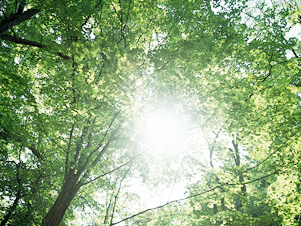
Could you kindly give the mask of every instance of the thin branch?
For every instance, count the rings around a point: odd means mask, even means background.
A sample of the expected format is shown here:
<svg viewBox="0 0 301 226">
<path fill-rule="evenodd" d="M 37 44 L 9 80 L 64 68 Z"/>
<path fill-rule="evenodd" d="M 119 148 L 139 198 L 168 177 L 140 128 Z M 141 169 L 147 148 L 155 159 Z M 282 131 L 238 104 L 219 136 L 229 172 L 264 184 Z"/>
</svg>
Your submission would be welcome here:
<svg viewBox="0 0 301 226">
<path fill-rule="evenodd" d="M 130 0 L 128 9 L 128 13 L 127 13 L 125 25 L 127 24 L 129 16 L 131 4 L 132 2 L 132 0 Z"/>
<path fill-rule="evenodd" d="M 114 10 L 117 15 L 118 18 L 121 23 L 122 26 L 123 24 L 122 16 L 119 15 L 115 7 L 112 2 L 113 1 L 110 1 L 112 5 Z"/>
<path fill-rule="evenodd" d="M 213 169 L 214 167 L 213 163 L 212 159 L 213 161 L 213 156 L 214 148 L 215 145 L 220 132 L 221 132 L 221 128 L 222 129 L 221 127 L 217 133 L 214 133 L 214 130 L 213 133 L 217 136 L 215 136 L 213 144 L 214 146 L 212 146 L 210 152 L 210 165 Z M 209 146 L 208 140 L 206 139 L 208 146 Z"/>
<path fill-rule="evenodd" d="M 115 196 L 115 198 L 113 208 L 111 217 L 111 221 L 110 225 L 112 225 L 113 217 L 114 217 L 115 209 L 118 198 L 118 196 L 120 192 L 122 183 L 128 173 L 132 166 L 130 166 L 125 173 L 120 181 L 118 190 Z"/>
<path fill-rule="evenodd" d="M 171 60 L 167 61 L 166 62 L 166 63 L 160 67 L 159 66 L 158 70 L 162 70 L 170 61 L 171 63 Z"/>
<path fill-rule="evenodd" d="M 26 147 L 30 150 L 31 150 L 32 153 L 36 156 L 39 161 L 43 160 L 43 156 L 41 154 L 39 150 L 37 150 L 33 145 L 30 147 Z"/>
<path fill-rule="evenodd" d="M 270 77 L 273 66 L 274 65 L 271 65 L 272 58 L 273 54 L 272 53 L 269 63 L 270 66 L 268 74 L 261 82 L 265 82 L 265 80 L 269 77 Z"/>
<path fill-rule="evenodd" d="M 254 19 L 256 18 L 249 13 L 247 12 L 241 12 L 244 14 L 248 16 L 253 19 Z"/>
<path fill-rule="evenodd" d="M 137 156 L 136 156 L 127 162 L 117 167 L 110 171 L 98 176 L 91 180 L 82 184 L 83 185 L 85 185 L 93 182 L 99 179 L 100 178 L 112 173 L 112 172 L 116 171 L 132 162 L 133 160 L 139 156 L 138 154 Z"/>
<path fill-rule="evenodd" d="M 263 164 L 271 157 L 277 152 L 283 148 L 285 144 L 289 142 L 296 134 L 300 132 L 300 130 L 297 130 L 290 138 L 283 142 L 281 146 L 279 147 L 264 159 L 264 160 L 252 167 L 250 167 L 243 171 L 242 173 L 244 173 L 257 167 L 258 167 Z"/>
<path fill-rule="evenodd" d="M 152 208 L 147 209 L 132 215 L 121 220 L 117 222 L 113 223 L 110 224 L 110 226 L 118 224 L 130 219 L 148 212 L 151 211 L 163 208 L 164 207 L 173 203 L 177 203 L 181 201 L 185 201 L 185 200 L 197 197 L 213 191 L 217 189 L 222 188 L 225 186 L 239 186 L 249 184 L 263 179 L 271 176 L 276 174 L 281 170 L 277 170 L 272 173 L 255 179 L 241 183 L 230 183 L 231 181 L 237 179 L 235 178 L 230 179 L 232 180 L 228 180 L 228 182 L 224 183 L 202 192 L 188 196 L 187 197 L 171 201 L 159 206 Z"/>
<path fill-rule="evenodd" d="M 144 34 L 141 34 L 138 38 L 136 42 L 136 44 L 137 46 L 141 38 Z"/>
<path fill-rule="evenodd" d="M 34 47 L 43 48 L 47 48 L 49 47 L 45 45 L 38 42 L 25 39 L 5 34 L 1 35 L 0 34 L 0 38 L 3 40 L 10 41 L 17 44 L 21 44 L 30 46 Z M 70 60 L 72 58 L 60 52 L 56 52 L 55 54 L 62 58 L 66 60 Z"/>
<path fill-rule="evenodd" d="M 17 14 L 19 14 L 23 13 L 26 2 L 26 0 L 22 0 L 20 4 L 19 3 L 19 7 L 17 11 Z"/>
<path fill-rule="evenodd" d="M 106 214 L 104 218 L 104 225 L 106 225 L 109 215 L 109 210 L 112 203 L 113 196 L 113 192 L 112 191 L 112 195 L 111 195 L 109 203 L 106 209 Z"/>
<path fill-rule="evenodd" d="M 92 14 L 91 12 L 82 24 L 81 27 L 82 28 L 86 25 Z M 94 9 L 97 9 L 100 4 L 101 4 L 102 7 L 102 0 L 101 0 L 95 5 Z"/>
<path fill-rule="evenodd" d="M 300 57 L 296 54 L 296 53 L 294 49 L 292 49 L 292 51 L 297 59 L 298 58 Z"/>
<path fill-rule="evenodd" d="M 80 137 L 80 141 L 77 144 L 76 149 L 75 147 L 76 152 L 74 156 L 74 164 L 76 164 L 79 159 L 79 155 L 82 147 L 82 145 L 84 141 L 84 139 L 87 135 L 89 131 L 90 126 L 88 125 L 89 126 L 84 126 L 82 133 Z M 90 119 L 89 117 L 87 124 L 90 124 Z M 88 136 L 92 133 L 90 131 L 90 134 Z"/>
<path fill-rule="evenodd" d="M 72 127 L 70 131 L 69 138 L 68 146 L 67 151 L 69 152 L 71 147 L 73 135 L 75 124 L 75 120 L 74 123 L 73 122 Z M 76 114 L 75 119 L 77 116 Z"/>
<path fill-rule="evenodd" d="M 43 129 L 39 124 L 40 122 L 43 126 L 43 121 L 42 123 L 40 119 L 38 119 L 39 123 L 37 125 L 40 130 L 45 134 L 48 139 L 49 137 L 50 142 L 51 141 L 56 145 L 62 150 L 65 150 L 56 140 L 50 137 L 46 130 Z"/>
<path fill-rule="evenodd" d="M 97 163 L 98 163 L 100 159 L 107 150 L 111 142 L 115 139 L 115 135 L 119 130 L 121 127 L 121 125 L 119 125 L 112 133 L 109 139 L 106 144 L 103 148 L 98 154 L 94 161 L 92 163 L 92 167 L 95 167 Z"/>
<path fill-rule="evenodd" d="M 20 63 L 20 66 L 23 62 L 23 61 L 25 58 L 30 48 L 30 47 L 29 45 L 25 53 L 20 61 L 19 65 Z"/>
<path fill-rule="evenodd" d="M 269 61 L 269 65 L 270 65 L 268 74 L 267 75 L 261 82 L 265 82 L 268 77 L 270 77 L 272 70 L 272 69 L 274 65 L 271 65 L 273 54 L 272 54 Z M 255 93 L 251 93 L 248 98 L 245 99 L 245 102 L 247 102 L 254 94 Z"/>
<path fill-rule="evenodd" d="M 79 171 L 81 171 L 86 168 L 87 164 L 89 163 L 90 159 L 94 153 L 96 153 L 103 144 L 103 142 L 106 137 L 108 132 L 111 128 L 113 124 L 119 113 L 118 111 L 114 116 L 109 126 L 104 135 L 102 140 L 98 146 L 91 152 L 86 160 L 85 164 L 83 166 Z M 114 136 L 120 128 L 120 124 L 119 127 L 113 131 L 109 139 L 105 145 L 94 160 L 91 165 L 91 168 L 95 167 L 95 166 L 105 152 L 108 148 L 110 144 L 114 139 Z"/>
<path fill-rule="evenodd" d="M 64 53 L 59 52 L 55 53 L 60 57 L 66 60 L 70 60 L 72 58 L 68 56 L 63 54 Z"/>
<path fill-rule="evenodd" d="M 39 161 L 43 160 L 43 156 L 42 155 L 38 149 L 36 149 L 34 145 L 32 145 L 29 147 L 27 147 L 25 143 L 22 139 L 23 138 L 21 138 L 14 134 L 13 135 L 9 135 L 7 131 L 3 129 L 5 131 L 1 132 L 0 133 L 0 137 L 4 139 L 5 140 L 12 139 L 12 140 L 17 142 L 23 145 L 33 153 Z"/>
</svg>

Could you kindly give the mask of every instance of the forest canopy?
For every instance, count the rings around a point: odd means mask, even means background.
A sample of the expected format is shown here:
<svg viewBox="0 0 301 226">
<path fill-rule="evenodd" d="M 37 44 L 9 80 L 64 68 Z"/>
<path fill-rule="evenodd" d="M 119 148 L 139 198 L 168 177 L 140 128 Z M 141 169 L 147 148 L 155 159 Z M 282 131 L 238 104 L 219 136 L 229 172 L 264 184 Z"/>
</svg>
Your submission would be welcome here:
<svg viewBox="0 0 301 226">
<path fill-rule="evenodd" d="M 2 0 L 0 4 L 0 202 L 0 225 L 36 225 L 47 226 L 70 225 L 174 225 L 301 225 L 301 154 L 300 150 L 301 82 L 300 62 L 301 50 L 301 0 L 227 0 L 223 1 L 193 0 Z M 158 205 L 150 207 L 148 191 L 153 195 L 167 194 Z"/>
</svg>

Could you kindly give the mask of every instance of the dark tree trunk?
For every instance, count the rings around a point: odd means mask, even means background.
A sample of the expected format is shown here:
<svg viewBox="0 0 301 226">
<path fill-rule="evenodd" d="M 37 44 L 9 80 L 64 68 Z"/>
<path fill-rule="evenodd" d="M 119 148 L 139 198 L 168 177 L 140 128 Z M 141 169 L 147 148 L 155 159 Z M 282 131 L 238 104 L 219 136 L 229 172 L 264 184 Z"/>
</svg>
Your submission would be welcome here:
<svg viewBox="0 0 301 226">
<path fill-rule="evenodd" d="M 60 193 L 55 202 L 44 218 L 43 218 L 41 226 L 59 226 L 62 220 L 65 213 L 74 197 L 75 197 L 81 186 L 81 182 L 78 182 L 79 175 L 77 174 L 69 173 L 62 187 L 62 189 Z"/>
<path fill-rule="evenodd" d="M 13 204 L 8 211 L 1 223 L 0 226 L 4 226 L 8 221 L 10 217 L 15 210 L 17 206 L 19 201 L 22 196 L 20 191 L 18 191 L 16 195 L 16 197 L 13 203 Z"/>
<path fill-rule="evenodd" d="M 4 217 L 0 225 L 0 226 L 4 226 L 8 221 L 13 213 L 16 209 L 18 205 L 19 200 L 24 196 L 21 193 L 21 181 L 19 173 L 20 168 L 21 164 L 19 163 L 17 164 L 16 165 L 16 179 L 19 186 L 18 185 L 18 190 L 14 201 L 12 205 L 9 209 L 7 213 Z"/>
<path fill-rule="evenodd" d="M 218 209 L 217 204 L 214 204 L 214 214 L 217 214 L 218 213 Z"/>
</svg>

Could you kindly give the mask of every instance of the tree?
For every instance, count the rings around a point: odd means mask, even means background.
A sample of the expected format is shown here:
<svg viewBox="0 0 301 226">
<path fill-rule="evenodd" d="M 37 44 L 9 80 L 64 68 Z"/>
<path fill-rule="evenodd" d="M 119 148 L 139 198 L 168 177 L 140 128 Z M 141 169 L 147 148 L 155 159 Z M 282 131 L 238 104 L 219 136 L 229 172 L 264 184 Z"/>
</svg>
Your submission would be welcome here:
<svg viewBox="0 0 301 226">
<path fill-rule="evenodd" d="M 279 3 L 271 5 L 265 2 L 257 2 L 254 8 L 246 8 L 244 12 L 253 22 L 244 28 L 245 42 L 236 42 L 239 47 L 234 55 L 222 61 L 211 63 L 207 70 L 197 75 L 199 82 L 195 86 L 191 85 L 194 96 L 195 111 L 199 118 L 206 118 L 206 128 L 213 131 L 212 140 L 220 130 L 224 136 L 228 137 L 235 133 L 240 137 L 240 143 L 247 153 L 245 160 L 249 163 L 241 167 L 237 150 L 237 146 L 229 152 L 227 145 L 222 146 L 217 156 L 220 167 L 223 171 L 210 172 L 201 185 L 197 184 L 186 199 L 190 200 L 199 196 L 198 201 L 192 202 L 191 207 L 195 210 L 190 212 L 186 209 L 183 214 L 187 214 L 192 221 L 194 213 L 197 224 L 216 224 L 225 223 L 234 218 L 236 223 L 243 225 L 250 224 L 279 225 L 281 221 L 285 224 L 294 225 L 299 223 L 299 205 L 293 200 L 298 200 L 298 187 L 296 171 L 299 159 L 296 155 L 298 149 L 299 122 L 295 116 L 299 111 L 299 90 L 298 86 L 299 64 L 299 54 L 300 45 L 298 39 L 285 37 L 287 33 L 295 23 L 299 23 L 296 3 Z M 235 204 L 233 210 L 241 209 L 242 215 L 238 212 L 229 213 L 229 207 L 224 207 L 225 198 L 229 205 Z M 208 164 L 209 168 L 213 168 L 212 158 L 214 151 L 209 145 L 210 160 Z M 293 175 L 291 179 L 285 180 L 288 168 Z M 235 160 L 234 165 L 225 163 L 225 151 L 230 159 L 226 159 L 229 163 Z M 243 200 L 247 204 L 253 206 L 241 206 L 237 200 Z M 282 183 L 291 184 L 288 190 L 283 188 Z M 211 116 L 204 116 L 204 111 L 211 112 Z M 279 212 L 275 205 L 284 207 Z M 269 194 L 275 194 L 274 198 L 270 199 Z M 245 195 L 237 194 L 240 189 Z M 250 188 L 246 196 L 246 186 Z M 211 103 L 207 102 L 205 98 L 210 98 Z M 277 189 L 278 196 L 273 192 Z M 289 189 L 294 194 L 288 194 Z M 201 214 L 197 209 L 202 209 Z M 230 188 L 236 185 L 235 189 Z M 221 182 L 219 178 L 224 178 Z M 261 214 L 257 214 L 260 209 Z"/>
<path fill-rule="evenodd" d="M 119 155 L 117 149 L 122 130 L 125 130 L 124 121 L 129 113 L 126 108 L 133 103 L 131 95 L 135 95 L 134 79 L 139 78 L 138 69 L 140 74 L 157 61 L 156 51 L 162 52 L 161 34 L 173 33 L 167 36 L 175 38 L 174 34 L 175 22 L 169 23 L 167 21 L 177 16 L 180 20 L 181 9 L 175 14 L 174 9 L 180 7 L 167 2 L 161 5 L 156 2 L 80 2 L 64 1 L 57 3 L 47 2 L 23 1 L 14 5 L 7 0 L 2 3 L 3 12 L 1 26 L 2 49 L 8 56 L 2 58 L 4 68 L 13 67 L 18 80 L 24 80 L 26 87 L 14 87 L 10 72 L 3 71 L 3 78 L 9 84 L 5 104 L 6 116 L 16 115 L 17 122 L 9 122 L 3 117 L 2 136 L 8 146 L 15 142 L 23 147 L 21 157 L 25 158 L 25 164 L 35 162 L 33 169 L 38 176 L 40 171 L 47 172 L 42 179 L 50 174 L 57 174 L 56 178 L 51 178 L 48 192 L 54 196 L 58 195 L 54 204 L 47 203 L 48 213 L 44 216 L 42 225 L 59 225 L 67 209 L 81 187 L 95 180 L 98 176 L 94 172 L 108 171 L 113 170 L 112 165 L 100 161 L 106 155 Z M 18 108 L 7 106 L 15 98 L 20 102 Z M 129 153 L 123 157 L 129 162 L 135 157 Z M 158 44 L 151 42 L 154 33 L 156 37 Z M 179 47 L 169 45 L 169 51 Z M 145 14 L 148 19 L 140 20 Z M 13 152 L 10 152 L 8 158 L 13 157 Z M 15 126 L 13 130 L 8 129 L 11 125 Z M 209 10 L 209 2 L 205 10 Z M 20 199 L 17 194 L 15 200 Z M 17 92 L 16 96 L 11 94 Z"/>
<path fill-rule="evenodd" d="M 299 130 L 299 64 L 300 44 L 297 38 L 286 38 L 286 34 L 294 24 L 300 23 L 297 4 L 277 2 L 272 5 L 264 1 L 252 4 L 241 1 L 214 2 L 206 1 L 71 1 L 23 1 L 18 2 L 2 1 L 1 8 L 0 36 L 1 40 L 1 95 L 0 126 L 2 173 L 1 193 L 3 210 L 1 225 L 20 224 L 18 216 L 28 220 L 28 224 L 56 225 L 68 223 L 76 207 L 95 201 L 90 194 L 99 187 L 108 200 L 100 211 L 103 224 L 113 225 L 120 220 L 139 225 L 148 222 L 175 224 L 177 217 L 179 222 L 215 224 L 230 223 L 234 218 L 239 226 L 247 222 L 260 223 L 273 211 L 281 217 L 267 223 L 272 225 L 281 221 L 293 224 L 300 214 L 298 203 L 289 201 L 299 199 L 298 140 Z M 165 109 L 169 108 L 203 131 L 208 143 L 203 149 L 208 151 L 209 161 L 207 167 L 188 153 L 182 152 L 181 158 L 174 156 L 166 160 L 164 166 L 158 166 L 144 151 L 151 147 L 146 143 L 141 145 L 142 127 L 137 129 L 137 122 L 148 109 Z M 170 181 L 177 164 L 186 163 L 188 171 L 200 166 L 203 175 L 202 184 L 197 183 L 190 186 L 188 199 L 190 204 L 166 205 L 162 212 L 158 209 L 156 219 L 134 217 L 150 212 L 123 208 L 118 201 L 122 196 L 126 202 L 135 197 L 122 192 L 122 186 L 132 177 L 150 178 L 152 182 L 163 180 Z M 294 197 L 276 186 L 284 181 L 291 184 L 296 193 Z M 150 169 L 162 170 L 163 176 L 157 179 L 151 174 Z M 294 173 L 293 179 L 280 175 L 292 168 Z M 286 197 L 280 202 L 273 203 L 272 198 L 281 195 Z M 227 138 L 231 137 L 232 147 L 227 147 Z M 186 178 L 192 174 L 184 172 L 179 176 Z M 181 213 L 187 214 L 194 207 L 187 220 Z M 261 208 L 265 209 L 261 215 L 255 212 Z M 285 217 L 283 213 L 291 213 L 290 217 Z M 119 217 L 115 217 L 115 212 L 122 213 Z"/>
</svg>

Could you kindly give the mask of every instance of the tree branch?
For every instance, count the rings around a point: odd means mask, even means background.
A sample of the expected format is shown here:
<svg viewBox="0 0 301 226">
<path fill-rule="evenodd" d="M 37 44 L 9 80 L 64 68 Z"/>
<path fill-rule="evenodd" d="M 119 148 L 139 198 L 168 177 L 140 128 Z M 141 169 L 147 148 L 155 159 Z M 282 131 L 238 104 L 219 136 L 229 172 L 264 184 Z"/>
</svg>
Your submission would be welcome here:
<svg viewBox="0 0 301 226">
<path fill-rule="evenodd" d="M 32 145 L 31 147 L 27 147 L 28 149 L 32 151 L 32 153 L 39 159 L 37 160 L 41 160 L 39 161 L 43 160 L 43 158 L 39 150 L 38 150 Z"/>
<path fill-rule="evenodd" d="M 17 14 L 19 14 L 23 13 L 26 2 L 26 0 L 22 0 L 20 4 L 19 3 L 19 7 L 17 11 Z"/>
<path fill-rule="evenodd" d="M 87 166 L 90 161 L 90 159 L 94 153 L 96 153 L 100 148 L 103 144 L 103 142 L 105 138 L 106 137 L 109 130 L 112 126 L 112 125 L 116 118 L 119 113 L 118 111 L 113 118 L 109 126 L 104 135 L 102 140 L 98 146 L 92 151 L 90 153 L 82 167 L 79 170 L 78 168 L 78 172 L 83 172 L 83 171 Z M 108 148 L 111 142 L 114 138 L 114 136 L 116 133 L 120 128 L 120 125 L 118 128 L 113 131 L 110 137 L 103 148 L 102 149 L 97 155 L 93 162 L 92 161 L 91 168 L 95 167 L 95 166 L 105 152 Z"/>
<path fill-rule="evenodd" d="M 25 39 L 5 34 L 1 35 L 0 34 L 0 38 L 3 40 L 9 41 L 13 42 L 17 44 L 21 44 L 30 46 L 34 47 L 43 48 L 47 48 L 49 47 L 45 45 L 38 42 Z M 66 60 L 70 60 L 72 58 L 60 52 L 56 52 L 55 54 L 62 58 Z"/>
<path fill-rule="evenodd" d="M 7 18 L 3 20 L 0 24 L 0 35 L 2 35 L 7 31 L 13 27 L 29 19 L 33 16 L 42 11 L 39 9 L 30 9 L 24 12 L 20 13 L 19 11 L 23 11 L 22 4 L 23 3 L 21 3 L 17 13 L 16 14 L 12 14 Z"/>
<path fill-rule="evenodd" d="M 24 39 L 9 35 L 5 34 L 4 34 L 0 36 L 1 39 L 13 42 L 18 44 L 22 44 L 31 46 L 36 47 L 43 48 L 47 47 L 47 46 L 37 42 Z"/>
<path fill-rule="evenodd" d="M 112 173 L 112 172 L 116 171 L 132 162 L 137 156 L 136 156 L 127 162 L 110 171 L 98 176 L 95 178 L 89 181 L 82 184 L 83 185 L 85 185 L 93 182 L 100 178 Z"/>
<path fill-rule="evenodd" d="M 222 188 L 225 186 L 233 186 L 240 185 L 238 186 L 249 184 L 263 179 L 271 176 L 276 174 L 281 170 L 277 170 L 272 173 L 255 179 L 241 183 L 230 183 L 231 181 L 236 179 L 237 178 L 233 178 L 227 182 L 214 187 L 205 191 L 182 198 L 181 199 L 173 200 L 162 205 L 152 208 L 147 209 L 132 215 L 121 220 L 117 222 L 113 223 L 110 224 L 110 226 L 118 224 L 135 217 L 143 214 L 147 212 L 159 209 L 164 207 L 173 203 L 175 203 L 200 196 L 204 194 L 208 193 L 217 189 Z"/>
<path fill-rule="evenodd" d="M 112 225 L 114 215 L 115 211 L 116 204 L 118 199 L 118 196 L 120 192 L 122 183 L 128 173 L 131 168 L 131 166 L 130 166 L 125 173 L 120 181 L 118 190 L 114 198 L 114 202 L 112 212 L 111 218 L 111 222 L 110 225 Z"/>
<path fill-rule="evenodd" d="M 111 141 L 113 140 L 114 136 L 120 128 L 120 124 L 118 127 L 118 128 L 113 131 L 109 139 L 106 144 L 103 148 L 99 153 L 96 158 L 92 163 L 92 167 L 94 167 L 100 159 L 101 157 L 107 149 L 108 148 Z M 100 147 L 102 145 L 103 145 L 104 138 L 105 138 L 109 130 L 112 126 L 119 113 L 118 111 L 114 116 L 110 123 L 110 124 L 103 138 L 102 142 L 101 142 L 99 147 L 98 147 L 93 151 L 97 151 Z"/>
<path fill-rule="evenodd" d="M 290 141 L 291 141 L 292 138 L 300 132 L 300 130 L 297 130 L 293 135 L 284 142 L 282 143 L 280 147 L 279 147 L 265 158 L 264 160 L 252 167 L 250 167 L 243 171 L 242 173 L 244 173 L 257 167 L 263 164 L 271 157 L 282 148 L 284 147 L 284 145 Z"/>
<path fill-rule="evenodd" d="M 69 139 L 67 151 L 66 155 L 65 166 L 65 178 L 66 178 L 68 173 L 69 167 L 69 155 L 72 142 L 73 134 L 75 125 L 76 121 L 75 123 L 76 119 L 72 125 L 72 127 L 69 134 Z M 75 119 L 77 116 L 76 114 Z"/>
<path fill-rule="evenodd" d="M 297 59 L 298 58 L 300 57 L 296 54 L 296 53 L 294 49 L 292 49 L 292 51 Z"/>
<path fill-rule="evenodd" d="M 269 61 L 269 65 L 270 65 L 268 74 L 267 75 L 261 82 L 265 82 L 268 77 L 270 77 L 272 71 L 273 65 L 271 65 L 272 59 L 273 58 L 273 54 L 272 54 Z M 251 93 L 248 98 L 246 98 L 245 102 L 247 102 L 254 94 L 255 93 Z"/>
<path fill-rule="evenodd" d="M 82 28 L 86 25 L 92 14 L 93 13 L 90 13 L 82 24 L 81 27 Z M 95 5 L 94 10 L 95 8 L 96 10 L 101 3 L 101 9 L 102 7 L 102 0 L 101 0 Z"/>
<path fill-rule="evenodd" d="M 27 147 L 25 143 L 21 138 L 14 134 L 8 134 L 8 133 L 5 129 L 4 132 L 0 132 L 0 137 L 6 141 L 9 139 L 13 139 L 12 140 L 19 143 L 23 145 L 28 149 L 36 156 L 39 161 L 43 160 L 43 158 L 39 150 L 36 149 L 34 145 L 32 145 L 29 147 Z"/>
</svg>

